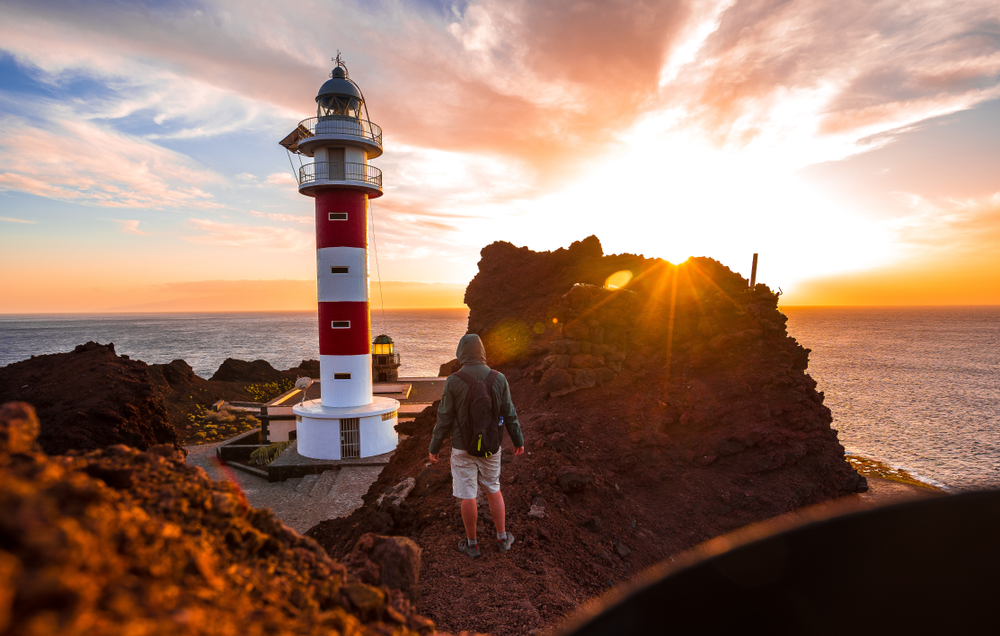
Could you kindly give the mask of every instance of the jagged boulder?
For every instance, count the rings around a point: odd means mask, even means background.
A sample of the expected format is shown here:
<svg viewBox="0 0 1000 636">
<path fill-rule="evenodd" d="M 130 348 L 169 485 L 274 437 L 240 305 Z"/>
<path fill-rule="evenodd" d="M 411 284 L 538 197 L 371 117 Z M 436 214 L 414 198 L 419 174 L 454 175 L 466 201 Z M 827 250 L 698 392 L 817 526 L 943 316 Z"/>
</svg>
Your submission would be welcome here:
<svg viewBox="0 0 1000 636">
<path fill-rule="evenodd" d="M 379 535 L 368 532 L 359 539 L 352 553 L 344 559 L 344 563 L 364 583 L 371 585 L 381 585 L 400 590 L 414 603 L 418 603 L 420 598 L 419 576 L 421 560 L 421 548 L 413 541 L 405 537 Z"/>
<path fill-rule="evenodd" d="M 34 410 L 29 404 L 18 402 L 9 402 L 0 406 L 0 453 L 13 454 L 27 453 L 39 450 L 36 441 L 40 431 L 40 425 Z"/>
<path fill-rule="evenodd" d="M 440 365 L 438 377 L 446 377 L 460 370 L 462 366 L 459 360 L 457 358 L 449 361 L 441 365 Z"/>
<path fill-rule="evenodd" d="M 227 358 L 209 380 L 218 381 L 264 383 L 281 381 L 284 376 L 268 362 L 264 360 L 256 360 L 249 362 L 231 358 Z"/>
<path fill-rule="evenodd" d="M 197 377 L 192 368 L 187 362 L 181 359 L 176 359 L 167 364 L 155 364 L 149 365 L 149 371 L 151 378 L 155 381 L 162 380 L 162 382 L 173 388 L 182 388 L 188 386 L 197 381 Z"/>
<path fill-rule="evenodd" d="M 320 377 L 320 364 L 318 360 L 302 360 L 297 366 L 282 372 L 286 375 L 293 375 L 297 377 L 307 377 L 316 379 Z"/>
</svg>

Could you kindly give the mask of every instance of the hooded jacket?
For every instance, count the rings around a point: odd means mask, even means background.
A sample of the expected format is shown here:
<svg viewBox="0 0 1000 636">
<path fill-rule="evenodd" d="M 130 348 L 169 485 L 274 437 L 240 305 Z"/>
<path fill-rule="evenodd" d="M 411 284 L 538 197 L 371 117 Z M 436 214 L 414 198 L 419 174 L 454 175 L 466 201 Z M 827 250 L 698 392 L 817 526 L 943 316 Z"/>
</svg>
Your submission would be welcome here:
<svg viewBox="0 0 1000 636">
<path fill-rule="evenodd" d="M 431 454 L 437 454 L 440 450 L 445 437 L 450 435 L 452 449 L 466 450 L 462 441 L 461 426 L 468 423 L 468 385 L 453 374 L 447 378 L 438 411 L 437 422 L 433 432 L 429 450 Z M 468 334 L 461 338 L 457 348 L 456 356 L 463 366 L 461 370 L 478 382 L 486 379 L 491 369 L 487 364 L 485 348 L 479 336 L 475 334 Z M 507 432 L 515 448 L 524 445 L 523 435 L 520 429 L 516 411 L 511 399 L 508 383 L 503 373 L 499 373 L 492 387 L 492 396 L 495 403 L 499 405 L 499 412 L 503 419 L 504 428 Z"/>
</svg>

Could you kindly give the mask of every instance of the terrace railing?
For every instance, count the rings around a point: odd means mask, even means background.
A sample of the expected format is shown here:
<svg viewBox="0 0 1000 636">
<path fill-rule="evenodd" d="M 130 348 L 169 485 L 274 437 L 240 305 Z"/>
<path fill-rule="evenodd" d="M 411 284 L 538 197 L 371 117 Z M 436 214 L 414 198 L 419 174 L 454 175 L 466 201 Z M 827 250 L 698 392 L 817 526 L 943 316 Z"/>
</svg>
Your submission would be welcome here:
<svg viewBox="0 0 1000 636">
<path fill-rule="evenodd" d="M 310 134 L 304 137 L 320 135 L 352 136 L 370 141 L 380 146 L 382 145 L 382 129 L 377 125 L 367 120 L 347 117 L 334 117 L 314 117 L 301 121 L 299 126 Z"/>
<path fill-rule="evenodd" d="M 303 165 L 299 170 L 298 178 L 300 187 L 309 183 L 320 181 L 349 181 L 362 182 L 382 190 L 382 170 L 365 163 L 343 162 L 315 162 L 310 164 Z"/>
</svg>

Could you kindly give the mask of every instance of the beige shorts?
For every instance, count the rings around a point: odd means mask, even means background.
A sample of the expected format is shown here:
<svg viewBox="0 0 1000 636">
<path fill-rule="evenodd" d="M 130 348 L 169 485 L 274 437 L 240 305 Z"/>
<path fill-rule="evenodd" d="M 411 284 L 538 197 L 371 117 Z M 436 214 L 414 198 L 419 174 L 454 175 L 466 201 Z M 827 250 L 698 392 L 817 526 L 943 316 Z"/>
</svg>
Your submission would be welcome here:
<svg viewBox="0 0 1000 636">
<path fill-rule="evenodd" d="M 471 456 L 465 450 L 453 449 L 450 461 L 453 480 L 453 495 L 460 499 L 475 499 L 477 495 L 477 481 L 488 493 L 495 493 L 500 490 L 501 450 L 488 458 Z"/>
</svg>

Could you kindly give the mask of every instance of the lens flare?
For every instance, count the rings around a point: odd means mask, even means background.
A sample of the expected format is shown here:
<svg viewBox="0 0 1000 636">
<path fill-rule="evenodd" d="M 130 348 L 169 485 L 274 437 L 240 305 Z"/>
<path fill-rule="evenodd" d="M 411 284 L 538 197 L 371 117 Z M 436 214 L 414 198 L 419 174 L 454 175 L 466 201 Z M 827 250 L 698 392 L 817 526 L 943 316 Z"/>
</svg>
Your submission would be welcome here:
<svg viewBox="0 0 1000 636">
<path fill-rule="evenodd" d="M 486 336 L 484 344 L 492 360 L 504 361 L 516 358 L 526 350 L 531 340 L 531 328 L 526 324 L 516 321 L 512 321 L 503 324 L 494 329 Z"/>
<path fill-rule="evenodd" d="M 611 290 L 615 290 L 623 287 L 629 283 L 633 276 L 631 271 L 627 270 L 623 270 L 616 272 L 607 278 L 604 284 L 605 289 Z"/>
</svg>

